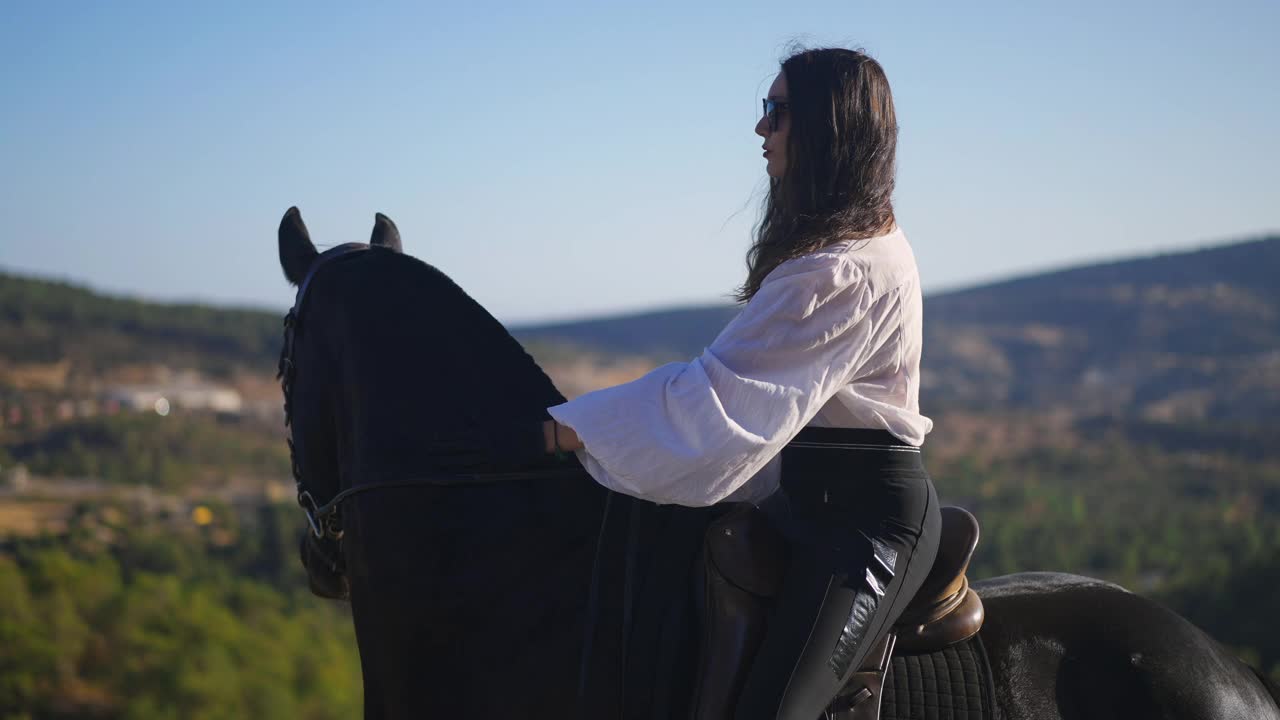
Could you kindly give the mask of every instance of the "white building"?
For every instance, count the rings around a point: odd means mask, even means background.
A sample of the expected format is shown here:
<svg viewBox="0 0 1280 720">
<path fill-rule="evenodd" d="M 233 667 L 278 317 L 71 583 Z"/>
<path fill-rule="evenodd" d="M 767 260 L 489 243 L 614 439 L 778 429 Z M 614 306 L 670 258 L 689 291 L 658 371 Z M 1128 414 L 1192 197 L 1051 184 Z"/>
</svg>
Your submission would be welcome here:
<svg viewBox="0 0 1280 720">
<path fill-rule="evenodd" d="M 236 390 L 195 380 L 181 380 L 175 382 L 151 385 L 140 385 L 118 386 L 107 389 L 103 396 L 105 401 L 115 401 L 120 407 L 140 411 L 153 410 L 162 415 L 167 415 L 171 408 L 180 408 L 186 410 L 205 410 L 225 413 L 240 414 L 243 408 L 242 398 Z"/>
</svg>

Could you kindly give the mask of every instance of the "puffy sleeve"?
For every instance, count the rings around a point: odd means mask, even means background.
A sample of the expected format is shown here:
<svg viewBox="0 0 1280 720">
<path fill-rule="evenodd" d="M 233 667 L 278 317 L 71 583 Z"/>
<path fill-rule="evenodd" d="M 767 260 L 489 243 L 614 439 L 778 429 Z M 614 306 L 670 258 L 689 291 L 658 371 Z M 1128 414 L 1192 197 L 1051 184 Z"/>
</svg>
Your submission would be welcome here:
<svg viewBox="0 0 1280 720">
<path fill-rule="evenodd" d="M 686 363 L 668 363 L 633 381 L 587 393 L 568 402 L 548 408 L 551 417 L 576 431 L 585 446 L 576 453 L 593 479 L 612 490 L 655 502 L 697 506 L 714 505 L 746 482 L 785 446 L 849 378 L 867 351 L 873 331 L 864 320 L 874 299 L 861 268 L 845 254 L 819 252 L 783 262 L 766 277 L 756 294 L 698 358 Z"/>
</svg>

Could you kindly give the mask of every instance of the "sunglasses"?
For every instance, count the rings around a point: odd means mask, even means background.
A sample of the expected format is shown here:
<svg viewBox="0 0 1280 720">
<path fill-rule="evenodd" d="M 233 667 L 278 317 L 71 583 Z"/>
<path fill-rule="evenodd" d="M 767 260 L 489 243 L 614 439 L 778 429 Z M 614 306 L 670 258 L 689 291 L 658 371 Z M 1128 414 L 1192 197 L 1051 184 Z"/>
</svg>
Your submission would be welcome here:
<svg viewBox="0 0 1280 720">
<path fill-rule="evenodd" d="M 776 132 L 778 127 L 779 119 L 779 113 L 789 110 L 789 103 L 781 101 L 777 101 L 767 98 L 762 99 L 763 111 L 763 115 L 767 120 L 768 130 L 771 132 Z"/>
</svg>

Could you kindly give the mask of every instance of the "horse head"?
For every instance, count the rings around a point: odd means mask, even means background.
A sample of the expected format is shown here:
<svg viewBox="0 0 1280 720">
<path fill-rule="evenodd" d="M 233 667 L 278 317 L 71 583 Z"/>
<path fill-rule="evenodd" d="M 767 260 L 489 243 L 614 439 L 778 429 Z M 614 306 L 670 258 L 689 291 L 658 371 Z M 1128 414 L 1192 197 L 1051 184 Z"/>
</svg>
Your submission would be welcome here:
<svg viewBox="0 0 1280 720">
<path fill-rule="evenodd" d="M 523 469 L 554 462 L 542 447 L 541 422 L 549 418 L 546 408 L 564 401 L 550 379 L 498 321 L 440 270 L 403 253 L 399 230 L 389 217 L 377 212 L 369 243 L 347 243 L 318 252 L 297 207 L 288 208 L 278 229 L 279 258 L 286 279 L 299 290 L 286 327 L 285 356 L 281 363 L 298 474 L 306 480 L 317 504 L 358 483 L 396 482 L 423 474 Z"/>
<path fill-rule="evenodd" d="M 462 716 L 451 706 L 469 699 L 460 691 L 486 668 L 537 717 L 568 706 L 574 694 L 589 571 L 605 495 L 572 457 L 566 464 L 544 451 L 541 427 L 547 408 L 565 401 L 547 376 L 501 324 L 439 269 L 403 253 L 399 231 L 388 217 L 377 213 L 370 241 L 317 250 L 297 208 L 290 208 L 279 223 L 279 261 L 287 280 L 299 290 L 288 317 L 280 367 L 300 502 L 314 520 L 304 539 L 303 554 L 313 591 L 326 597 L 350 597 L 370 706 L 403 716 Z M 512 653 L 513 637 L 529 647 Z M 429 693 L 422 691 L 423 677 L 433 679 Z"/>
</svg>

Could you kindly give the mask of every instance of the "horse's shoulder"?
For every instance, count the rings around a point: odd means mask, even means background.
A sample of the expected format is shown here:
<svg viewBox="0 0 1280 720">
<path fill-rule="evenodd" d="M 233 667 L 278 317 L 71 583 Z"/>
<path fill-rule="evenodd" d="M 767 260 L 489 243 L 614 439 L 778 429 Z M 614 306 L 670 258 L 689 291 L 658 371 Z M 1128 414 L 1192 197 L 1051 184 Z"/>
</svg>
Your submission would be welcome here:
<svg viewBox="0 0 1280 720">
<path fill-rule="evenodd" d="M 1106 590 L 1128 594 L 1126 589 L 1113 583 L 1090 577 L 1058 572 L 1023 572 L 980 580 L 972 583 L 972 587 L 984 600 L 1015 596 L 1047 595 L 1084 590 Z"/>
</svg>

